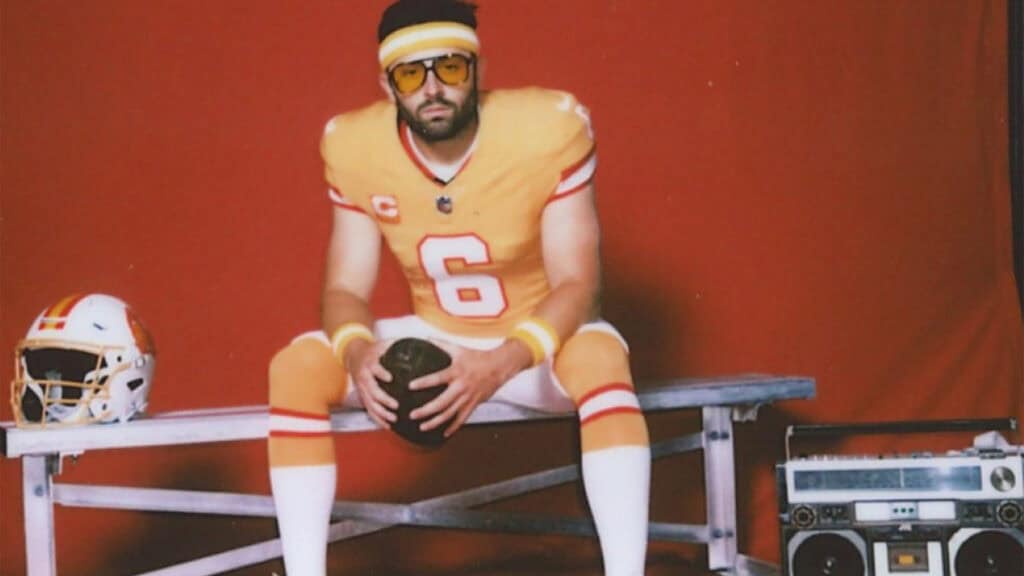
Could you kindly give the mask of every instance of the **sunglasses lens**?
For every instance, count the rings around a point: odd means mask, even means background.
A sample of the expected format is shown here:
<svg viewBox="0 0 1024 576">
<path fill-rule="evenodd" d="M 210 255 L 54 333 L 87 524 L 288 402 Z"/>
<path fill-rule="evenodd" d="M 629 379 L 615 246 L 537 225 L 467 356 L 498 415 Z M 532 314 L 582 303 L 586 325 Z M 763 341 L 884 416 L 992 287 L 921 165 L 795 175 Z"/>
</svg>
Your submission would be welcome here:
<svg viewBox="0 0 1024 576">
<path fill-rule="evenodd" d="M 435 73 L 440 81 L 448 85 L 456 85 L 466 81 L 469 75 L 469 59 L 461 55 L 456 54 L 439 58 L 435 61 L 434 68 Z"/>
<path fill-rule="evenodd" d="M 471 60 L 467 57 L 459 54 L 454 54 L 435 58 L 428 69 L 427 63 L 431 59 L 400 64 L 391 70 L 390 75 L 393 85 L 400 94 L 409 94 L 417 90 L 425 83 L 428 70 L 433 70 L 438 80 L 444 84 L 454 86 L 462 83 L 468 80 Z"/>
<path fill-rule="evenodd" d="M 425 81 L 427 69 L 423 62 L 414 62 L 397 65 L 390 73 L 393 84 L 399 93 L 406 94 L 413 92 L 419 88 Z"/>
</svg>

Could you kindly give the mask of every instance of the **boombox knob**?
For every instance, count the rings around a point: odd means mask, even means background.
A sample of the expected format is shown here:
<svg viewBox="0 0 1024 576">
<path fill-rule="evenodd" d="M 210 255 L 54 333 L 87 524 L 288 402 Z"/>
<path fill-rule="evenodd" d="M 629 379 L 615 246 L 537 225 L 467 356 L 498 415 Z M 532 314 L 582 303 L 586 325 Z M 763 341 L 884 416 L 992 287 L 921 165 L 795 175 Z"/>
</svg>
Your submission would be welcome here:
<svg viewBox="0 0 1024 576">
<path fill-rule="evenodd" d="M 801 505 L 794 508 L 791 514 L 792 523 L 799 528 L 807 528 L 813 526 L 816 522 L 816 514 L 813 508 L 803 505 Z"/>
<path fill-rule="evenodd" d="M 1024 510 L 1018 502 L 1012 501 L 1003 501 L 997 508 L 997 517 L 1001 523 L 1011 527 L 1017 525 L 1024 516 Z"/>
<path fill-rule="evenodd" d="M 1000 492 L 1010 492 L 1016 485 L 1016 479 L 1012 470 L 1006 467 L 1000 466 L 992 471 L 990 478 L 993 486 Z"/>
</svg>

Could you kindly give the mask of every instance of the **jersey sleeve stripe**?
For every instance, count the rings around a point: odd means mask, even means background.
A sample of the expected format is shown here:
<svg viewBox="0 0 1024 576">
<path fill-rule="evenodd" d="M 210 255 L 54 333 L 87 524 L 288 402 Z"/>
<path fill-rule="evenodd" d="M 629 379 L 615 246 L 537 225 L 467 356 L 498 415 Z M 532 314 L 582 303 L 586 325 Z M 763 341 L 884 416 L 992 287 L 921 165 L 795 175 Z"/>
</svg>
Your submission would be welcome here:
<svg viewBox="0 0 1024 576">
<path fill-rule="evenodd" d="M 560 186 L 568 179 L 585 168 L 592 163 L 596 166 L 596 146 L 592 146 L 589 152 L 578 161 L 561 172 L 561 181 Z M 591 174 L 593 173 L 593 165 L 590 170 Z"/>
<path fill-rule="evenodd" d="M 583 189 L 587 185 L 591 182 L 596 171 L 597 161 L 596 153 L 593 149 L 581 162 L 562 172 L 562 177 L 553 194 L 549 197 L 548 202 L 568 196 Z"/>
<path fill-rule="evenodd" d="M 339 208 L 345 209 L 362 214 L 366 214 L 365 210 L 355 205 L 347 204 L 336 203 L 335 206 Z"/>
<path fill-rule="evenodd" d="M 567 197 L 572 195 L 585 189 L 590 182 L 590 180 L 582 183 L 578 186 L 574 188 L 561 193 L 554 194 L 548 198 L 545 204 L 549 204 Z"/>
<path fill-rule="evenodd" d="M 335 206 L 365 214 L 364 210 L 344 197 L 336 190 L 333 187 L 328 189 L 328 195 L 331 201 Z"/>
</svg>

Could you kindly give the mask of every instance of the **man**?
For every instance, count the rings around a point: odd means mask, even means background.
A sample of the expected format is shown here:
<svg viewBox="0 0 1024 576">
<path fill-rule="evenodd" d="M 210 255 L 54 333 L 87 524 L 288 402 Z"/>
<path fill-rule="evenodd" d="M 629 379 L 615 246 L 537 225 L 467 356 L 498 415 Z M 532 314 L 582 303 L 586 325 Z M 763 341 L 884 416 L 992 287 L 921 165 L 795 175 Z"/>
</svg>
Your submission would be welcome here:
<svg viewBox="0 0 1024 576">
<path fill-rule="evenodd" d="M 568 93 L 534 89 L 480 92 L 475 7 L 460 0 L 400 0 L 385 10 L 378 30 L 381 85 L 389 99 L 330 120 L 321 147 L 334 210 L 322 302 L 323 330 L 302 335 L 275 356 L 269 369 L 271 416 L 269 450 L 272 484 L 287 571 L 291 576 L 324 575 L 328 522 L 337 477 L 328 417 L 329 405 L 343 402 L 362 405 L 382 428 L 395 421 L 396 401 L 383 392 L 376 379 L 391 379 L 378 361 L 392 339 L 407 336 L 430 338 L 452 355 L 451 367 L 412 382 L 414 389 L 449 384 L 439 397 L 411 413 L 425 431 L 444 425 L 446 436 L 457 432 L 478 404 L 490 398 L 546 410 L 576 409 L 580 415 L 583 481 L 600 539 L 606 575 L 643 575 L 646 540 L 650 464 L 647 429 L 633 389 L 625 341 L 612 326 L 596 319 L 599 286 L 598 223 L 593 199 L 594 145 L 586 110 Z M 367 304 L 377 277 L 382 236 L 398 258 L 410 286 L 416 316 L 374 321 Z"/>
</svg>

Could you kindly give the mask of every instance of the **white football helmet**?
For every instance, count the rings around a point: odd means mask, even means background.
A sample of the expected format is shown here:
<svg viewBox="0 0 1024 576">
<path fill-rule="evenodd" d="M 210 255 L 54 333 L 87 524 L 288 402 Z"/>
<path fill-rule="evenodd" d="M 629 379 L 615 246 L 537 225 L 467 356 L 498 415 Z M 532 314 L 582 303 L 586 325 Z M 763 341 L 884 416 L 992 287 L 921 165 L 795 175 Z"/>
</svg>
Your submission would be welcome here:
<svg viewBox="0 0 1024 576">
<path fill-rule="evenodd" d="M 43 311 L 36 319 L 16 350 L 16 368 L 11 397 L 16 423 L 19 427 L 32 427 L 124 421 L 145 410 L 155 368 L 155 350 L 150 335 L 128 306 L 121 299 L 101 294 L 68 296 Z"/>
</svg>

